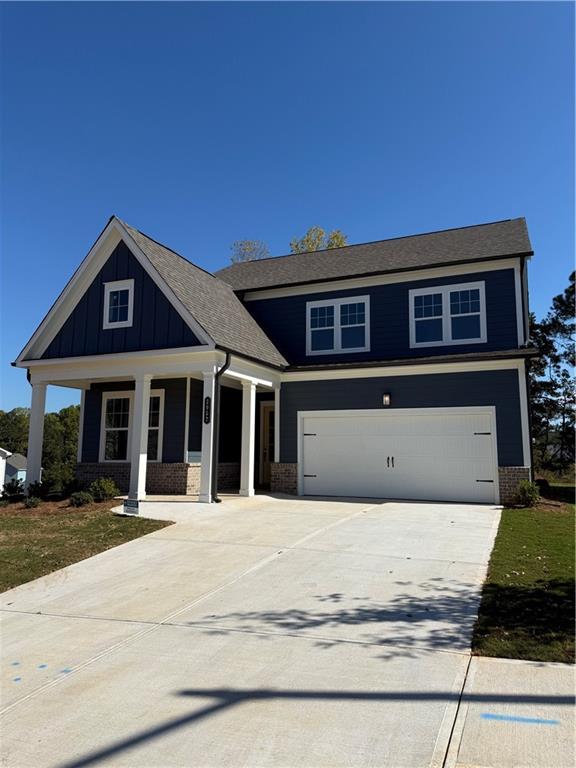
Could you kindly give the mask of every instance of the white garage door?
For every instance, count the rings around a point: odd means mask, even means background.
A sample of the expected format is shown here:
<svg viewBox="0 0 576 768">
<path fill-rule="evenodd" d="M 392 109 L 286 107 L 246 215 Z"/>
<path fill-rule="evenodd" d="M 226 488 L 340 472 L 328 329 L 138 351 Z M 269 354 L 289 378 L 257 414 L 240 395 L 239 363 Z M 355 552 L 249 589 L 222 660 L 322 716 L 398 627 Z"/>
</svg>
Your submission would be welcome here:
<svg viewBox="0 0 576 768">
<path fill-rule="evenodd" d="M 431 409 L 366 410 L 307 412 L 299 414 L 300 446 L 300 489 L 302 494 L 495 503 L 497 496 L 497 476 L 496 441 L 493 409 Z"/>
</svg>

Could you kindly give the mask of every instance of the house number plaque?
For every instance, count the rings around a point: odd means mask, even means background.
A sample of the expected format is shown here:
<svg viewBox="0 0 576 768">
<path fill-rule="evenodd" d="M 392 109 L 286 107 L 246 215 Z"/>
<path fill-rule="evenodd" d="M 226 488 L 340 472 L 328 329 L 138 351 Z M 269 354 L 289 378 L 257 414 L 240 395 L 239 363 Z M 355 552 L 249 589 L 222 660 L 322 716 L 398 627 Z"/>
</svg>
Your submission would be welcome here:
<svg viewBox="0 0 576 768">
<path fill-rule="evenodd" d="M 211 397 L 208 396 L 204 398 L 204 423 L 209 425 L 211 418 Z"/>
</svg>

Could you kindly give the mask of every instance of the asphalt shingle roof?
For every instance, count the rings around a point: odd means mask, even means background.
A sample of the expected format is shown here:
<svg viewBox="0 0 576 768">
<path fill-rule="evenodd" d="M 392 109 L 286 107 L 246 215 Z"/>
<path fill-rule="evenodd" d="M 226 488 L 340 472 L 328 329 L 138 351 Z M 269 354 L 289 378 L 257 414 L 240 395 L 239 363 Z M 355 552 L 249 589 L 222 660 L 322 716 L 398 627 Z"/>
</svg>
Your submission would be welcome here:
<svg viewBox="0 0 576 768">
<path fill-rule="evenodd" d="M 279 367 L 287 366 L 287 362 L 271 341 L 245 308 L 229 285 L 188 261 L 183 257 L 127 224 L 121 222 L 154 267 L 182 304 L 214 341 L 221 348 Z"/>
<path fill-rule="evenodd" d="M 226 282 L 236 291 L 276 287 L 373 274 L 403 271 L 475 261 L 482 261 L 514 255 L 533 254 L 524 217 L 486 224 L 404 237 L 320 251 L 290 255 L 234 264 L 215 273 L 217 277 Z"/>
<path fill-rule="evenodd" d="M 10 466 L 17 470 L 27 470 L 27 458 L 19 453 L 14 453 L 6 459 L 6 463 Z"/>
</svg>

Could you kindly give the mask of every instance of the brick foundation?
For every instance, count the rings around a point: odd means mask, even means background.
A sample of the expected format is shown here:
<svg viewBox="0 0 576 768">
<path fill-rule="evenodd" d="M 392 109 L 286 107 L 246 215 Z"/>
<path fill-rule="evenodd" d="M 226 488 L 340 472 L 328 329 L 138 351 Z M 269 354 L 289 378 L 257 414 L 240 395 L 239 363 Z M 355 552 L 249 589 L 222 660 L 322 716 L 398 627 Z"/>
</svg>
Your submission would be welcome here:
<svg viewBox="0 0 576 768">
<path fill-rule="evenodd" d="M 514 503 L 518 485 L 521 480 L 530 480 L 530 467 L 519 467 L 505 466 L 499 468 L 499 478 L 500 500 L 500 504 L 509 504 Z"/>
<path fill-rule="evenodd" d="M 218 466 L 218 490 L 223 492 L 230 491 L 238 491 L 240 487 L 240 462 L 220 462 Z"/>
<path fill-rule="evenodd" d="M 271 481 L 270 486 L 272 492 L 284 493 L 297 495 L 297 463 L 271 463 Z"/>
<path fill-rule="evenodd" d="M 176 463 L 151 463 L 147 465 L 146 492 L 153 495 L 198 495 L 200 488 L 200 464 Z M 87 487 L 95 480 L 102 477 L 110 477 L 115 481 L 122 493 L 127 493 L 129 488 L 130 464 L 122 462 L 111 462 L 109 463 L 82 463 L 77 465 L 76 476 L 82 486 Z"/>
</svg>

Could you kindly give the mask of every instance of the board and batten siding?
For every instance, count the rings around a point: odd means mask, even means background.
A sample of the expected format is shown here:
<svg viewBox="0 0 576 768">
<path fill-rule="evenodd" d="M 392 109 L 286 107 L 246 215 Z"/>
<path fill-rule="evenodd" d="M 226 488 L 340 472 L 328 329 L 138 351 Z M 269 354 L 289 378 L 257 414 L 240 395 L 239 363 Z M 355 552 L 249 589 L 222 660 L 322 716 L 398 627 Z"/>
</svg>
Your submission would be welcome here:
<svg viewBox="0 0 576 768">
<path fill-rule="evenodd" d="M 197 346 L 200 342 L 129 250 L 125 242 L 120 242 L 42 356 L 44 358 L 58 358 L 193 346 Z M 133 323 L 130 327 L 103 330 L 104 283 L 134 278 L 134 298 Z"/>
<path fill-rule="evenodd" d="M 524 465 L 518 377 L 518 370 L 510 370 L 365 378 L 283 383 L 281 391 L 281 401 L 280 462 L 293 463 L 298 461 L 297 431 L 298 427 L 297 411 L 372 409 L 387 410 L 395 408 L 436 408 L 492 405 L 496 407 L 498 462 L 500 466 L 520 466 Z M 390 408 L 383 408 L 382 395 L 390 392 L 392 404 Z"/>
<path fill-rule="evenodd" d="M 515 276 L 513 268 L 454 276 L 335 291 L 247 301 L 245 306 L 290 363 L 295 364 L 377 360 L 485 351 L 516 348 L 518 343 L 515 290 Z M 416 348 L 410 348 L 409 290 L 419 288 L 477 282 L 485 281 L 487 325 L 487 339 L 485 343 Z M 370 295 L 370 332 L 371 348 L 369 352 L 314 355 L 306 355 L 306 302 Z"/>
</svg>

